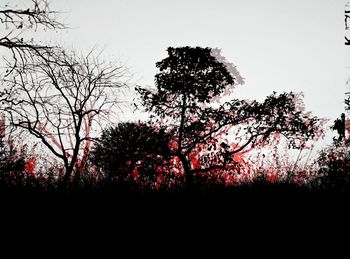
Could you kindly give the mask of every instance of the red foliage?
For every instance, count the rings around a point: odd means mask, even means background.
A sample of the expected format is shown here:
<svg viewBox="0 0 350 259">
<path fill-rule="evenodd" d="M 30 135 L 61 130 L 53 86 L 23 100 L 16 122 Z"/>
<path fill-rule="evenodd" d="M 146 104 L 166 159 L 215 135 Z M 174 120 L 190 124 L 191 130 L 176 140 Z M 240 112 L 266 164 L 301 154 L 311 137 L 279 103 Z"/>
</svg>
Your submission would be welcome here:
<svg viewBox="0 0 350 259">
<path fill-rule="evenodd" d="M 277 179 L 277 176 L 273 169 L 270 169 L 268 173 L 267 174 L 267 182 L 270 183 L 276 183 Z"/>
<path fill-rule="evenodd" d="M 35 158 L 31 158 L 27 160 L 25 164 L 24 171 L 24 172 L 28 174 L 35 175 L 36 164 L 36 160 Z"/>
</svg>

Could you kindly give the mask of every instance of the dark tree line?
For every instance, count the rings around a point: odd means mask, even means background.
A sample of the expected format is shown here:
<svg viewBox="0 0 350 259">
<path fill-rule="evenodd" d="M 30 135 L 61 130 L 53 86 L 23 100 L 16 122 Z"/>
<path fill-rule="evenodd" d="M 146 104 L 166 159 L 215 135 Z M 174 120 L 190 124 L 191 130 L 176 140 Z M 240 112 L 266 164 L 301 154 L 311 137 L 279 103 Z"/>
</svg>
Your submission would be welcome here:
<svg viewBox="0 0 350 259">
<path fill-rule="evenodd" d="M 82 57 L 74 52 L 26 38 L 24 32 L 30 30 L 34 32 L 40 28 L 53 30 L 67 28 L 57 18 L 57 12 L 50 10 L 47 0 L 32 0 L 32 6 L 20 8 L 6 5 L 0 8 L 0 24 L 4 29 L 0 34 L 0 46 L 10 51 L 13 60 L 5 59 L 7 70 L 1 79 L 0 98 L 0 112 L 6 115 L 7 126 L 16 130 L 21 129 L 41 142 L 46 149 L 60 161 L 64 169 L 61 181 L 64 185 L 69 185 L 73 179 L 95 171 L 104 175 L 106 181 L 135 182 L 145 188 L 175 187 L 179 182 L 189 189 L 199 182 L 199 176 L 218 175 L 222 172 L 239 175 L 242 162 L 236 159 L 238 155 L 254 148 L 273 143 L 275 136 L 284 138 L 290 148 L 303 149 L 309 139 L 317 139 L 322 133 L 321 120 L 303 110 L 301 96 L 291 92 L 278 94 L 274 92 L 263 101 L 233 99 L 224 103 L 221 99 L 243 80 L 238 71 L 232 71 L 227 62 L 219 57 L 217 49 L 197 47 L 168 47 L 168 57 L 156 63 L 158 71 L 155 77 L 155 89 L 135 87 L 144 109 L 150 114 L 150 120 L 143 122 L 121 122 L 113 127 L 113 113 L 119 111 L 121 91 L 128 85 L 124 79 L 126 71 L 122 65 L 103 62 L 92 52 Z M 0 169 L 13 175 L 24 170 L 25 158 L 18 156 L 15 149 L 10 149 L 1 136 L 0 149 Z M 320 156 L 319 165 L 325 175 L 344 165 L 339 162 L 342 158 L 333 163 L 327 155 L 331 151 Z M 345 116 L 335 122 L 334 129 L 338 130 L 339 136 L 338 142 L 346 143 Z M 98 139 L 91 133 L 97 127 L 105 129 L 90 154 L 91 143 Z M 345 25 L 347 30 L 348 11 L 345 11 Z"/>
<path fill-rule="evenodd" d="M 211 54 L 211 48 L 191 47 L 181 47 L 177 48 L 168 48 L 168 57 L 155 64 L 159 70 L 155 77 L 155 83 L 156 89 L 151 90 L 138 87 L 137 89 L 146 110 L 152 114 L 151 123 L 160 127 L 168 136 L 163 136 L 163 149 L 155 148 L 142 148 L 145 152 L 142 158 L 135 156 L 136 160 L 144 163 L 143 159 L 155 152 L 165 160 L 170 157 L 177 157 L 185 176 L 185 184 L 189 187 L 193 185 L 196 174 L 224 170 L 235 167 L 234 155 L 239 152 L 269 142 L 274 134 L 281 134 L 286 138 L 290 146 L 294 148 L 302 148 L 306 141 L 315 137 L 319 130 L 319 119 L 303 112 L 298 106 L 298 97 L 293 93 L 273 94 L 267 97 L 264 102 L 250 101 L 234 99 L 222 104 L 212 105 L 213 100 L 222 96 L 226 88 L 234 84 L 235 79 L 223 64 L 217 61 Z M 116 136 L 117 131 L 105 131 L 95 153 L 99 153 L 103 150 L 109 150 L 108 160 L 98 155 L 94 157 L 103 168 L 113 168 L 114 173 L 118 173 L 120 153 L 132 145 L 137 145 L 138 141 L 127 141 L 118 151 L 110 138 L 125 139 L 125 133 L 121 132 Z M 244 133 L 234 140 L 240 145 L 232 145 L 226 140 L 218 138 L 218 134 L 228 133 L 232 127 L 241 127 Z M 124 127 L 132 127 L 131 133 L 145 128 L 135 124 L 119 125 L 118 130 Z M 199 163 L 195 165 L 191 157 L 194 152 L 200 153 Z M 129 170 L 135 169 L 135 165 L 131 162 Z M 147 142 L 142 142 L 139 148 L 144 146 Z M 146 141 L 148 137 L 141 140 Z M 118 163 L 117 167 L 114 162 Z"/>
</svg>

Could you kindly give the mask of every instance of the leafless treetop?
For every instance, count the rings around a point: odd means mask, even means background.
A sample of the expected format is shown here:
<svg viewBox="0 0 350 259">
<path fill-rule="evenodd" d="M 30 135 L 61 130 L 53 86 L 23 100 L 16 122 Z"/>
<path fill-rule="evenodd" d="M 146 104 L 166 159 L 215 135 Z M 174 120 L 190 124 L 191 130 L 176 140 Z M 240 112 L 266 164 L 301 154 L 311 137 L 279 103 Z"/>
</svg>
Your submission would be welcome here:
<svg viewBox="0 0 350 259">
<path fill-rule="evenodd" d="M 51 48 L 47 45 L 38 43 L 33 38 L 29 39 L 25 39 L 25 32 L 31 30 L 36 32 L 39 28 L 53 30 L 66 28 L 65 24 L 61 23 L 58 19 L 58 12 L 50 9 L 48 0 L 31 0 L 31 5 L 23 8 L 6 4 L 4 6 L 0 6 L 0 26 L 1 30 L 0 35 L 0 46 L 9 49 L 12 53 L 15 62 L 13 66 L 17 65 L 18 59 L 25 61 L 28 51 L 34 51 L 38 52 L 44 49 Z"/>
</svg>

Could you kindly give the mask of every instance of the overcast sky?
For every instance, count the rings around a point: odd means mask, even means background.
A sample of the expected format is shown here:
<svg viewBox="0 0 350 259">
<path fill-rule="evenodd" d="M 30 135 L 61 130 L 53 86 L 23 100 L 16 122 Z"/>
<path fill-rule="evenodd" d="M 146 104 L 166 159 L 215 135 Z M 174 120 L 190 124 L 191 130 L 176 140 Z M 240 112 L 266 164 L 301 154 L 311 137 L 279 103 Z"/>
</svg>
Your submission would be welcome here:
<svg viewBox="0 0 350 259">
<path fill-rule="evenodd" d="M 222 49 L 222 55 L 235 64 L 246 81 L 245 85 L 239 87 L 233 97 L 262 100 L 273 91 L 289 91 L 304 92 L 306 108 L 316 115 L 334 120 L 344 109 L 343 101 L 345 92 L 346 66 L 350 67 L 350 61 L 346 62 L 346 58 L 350 56 L 344 45 L 344 0 L 51 0 L 51 8 L 64 12 L 62 16 L 72 29 L 46 37 L 54 42 L 59 42 L 65 46 L 87 51 L 93 47 L 104 49 L 105 56 L 111 59 L 120 58 L 128 65 L 140 85 L 152 85 L 156 71 L 155 63 L 166 56 L 166 48 L 170 46 L 187 46 L 217 47 Z"/>
</svg>

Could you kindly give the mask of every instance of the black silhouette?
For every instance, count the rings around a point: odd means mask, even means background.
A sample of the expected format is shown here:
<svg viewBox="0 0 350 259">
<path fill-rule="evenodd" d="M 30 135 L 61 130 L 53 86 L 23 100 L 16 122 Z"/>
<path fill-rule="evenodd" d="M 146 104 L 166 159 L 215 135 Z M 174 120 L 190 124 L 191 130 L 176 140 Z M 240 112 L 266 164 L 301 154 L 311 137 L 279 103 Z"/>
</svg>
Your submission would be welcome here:
<svg viewBox="0 0 350 259">
<path fill-rule="evenodd" d="M 343 113 L 342 112 L 340 120 L 339 118 L 334 121 L 334 125 L 333 125 L 332 129 L 337 131 L 338 135 L 339 135 L 338 140 L 340 141 L 344 139 L 345 139 L 345 114 Z"/>
<path fill-rule="evenodd" d="M 319 167 L 316 179 L 315 180 L 315 189 L 329 192 L 348 193 L 350 185 L 350 158 L 349 153 L 345 147 L 339 146 L 339 141 L 334 141 L 333 145 L 332 145 L 322 150 L 321 151 L 317 159 L 317 162 Z"/>
<path fill-rule="evenodd" d="M 43 166 L 32 172 L 27 166 L 32 158 L 42 159 L 33 152 L 28 155 L 6 139 L 4 127 L 0 124 L 0 196 L 1 216 L 15 214 L 19 219 L 16 224 L 25 225 L 49 227 L 64 219 L 90 230 L 91 222 L 105 223 L 119 222 L 130 230 L 130 226 L 163 226 L 166 230 L 181 219 L 191 224 L 190 229 L 196 224 L 206 231 L 208 222 L 213 221 L 217 229 L 220 225 L 216 219 L 230 219 L 228 223 L 235 222 L 225 208 L 233 208 L 235 216 L 245 212 L 253 217 L 250 222 L 267 223 L 262 217 L 266 211 L 270 211 L 272 219 L 281 218 L 283 223 L 287 222 L 279 208 L 283 205 L 290 212 L 304 204 L 306 208 L 314 208 L 314 201 L 319 201 L 323 211 L 311 217 L 305 217 L 305 210 L 293 214 L 293 218 L 314 219 L 323 214 L 326 201 L 334 214 L 334 203 L 332 199 L 319 199 L 313 193 L 320 190 L 348 192 L 350 185 L 350 161 L 345 131 L 345 114 L 335 121 L 333 129 L 337 131 L 342 145 L 334 145 L 322 151 L 317 160 L 317 170 L 305 172 L 305 177 L 316 178 L 306 186 L 294 184 L 290 181 L 270 183 L 267 173 L 252 183 L 227 186 L 221 179 L 223 174 L 240 175 L 243 162 L 238 159 L 241 153 L 259 146 L 273 143 L 274 137 L 284 136 L 290 148 L 303 148 L 307 140 L 320 136 L 320 120 L 303 111 L 300 96 L 293 93 L 271 94 L 262 102 L 234 99 L 224 103 L 219 100 L 244 79 L 235 71 L 229 68 L 232 64 L 216 56 L 214 49 L 197 47 L 168 48 L 168 57 L 156 64 L 159 71 L 155 79 L 156 90 L 137 88 L 145 108 L 151 115 L 151 121 L 137 123 L 127 122 L 105 129 L 89 157 L 90 141 L 97 141 L 89 132 L 117 121 L 109 116 L 111 109 L 119 105 L 120 90 L 126 85 L 123 77 L 125 69 L 121 66 L 103 62 L 92 53 L 82 58 L 73 53 L 35 40 L 35 33 L 39 28 L 53 30 L 67 28 L 57 18 L 58 13 L 49 9 L 49 0 L 31 0 L 32 5 L 28 7 L 0 7 L 0 48 L 5 49 L 13 57 L 4 62 L 7 70 L 0 82 L 0 112 L 5 114 L 10 127 L 33 136 L 48 150 L 56 156 L 52 164 L 41 161 Z M 13 208 L 27 208 L 19 213 L 6 207 L 6 201 Z M 101 197 L 107 204 L 108 210 L 101 210 Z M 349 11 L 345 11 L 345 28 L 348 28 Z M 77 216 L 71 213 L 84 207 L 88 208 Z M 51 216 L 46 209 L 47 204 L 55 209 Z M 190 212 L 198 208 L 203 209 L 193 217 Z M 221 201 L 224 208 L 222 218 L 218 205 Z M 11 233 L 16 233 L 8 220 L 2 220 L 11 227 Z M 103 216 L 98 220 L 92 216 L 93 212 Z M 42 201 L 33 206 L 33 197 Z M 247 213 L 245 208 L 254 208 L 254 213 Z M 232 134 L 229 141 L 227 134 L 240 131 L 239 135 Z M 164 213 L 163 204 L 172 209 Z M 345 44 L 350 46 L 350 39 L 345 36 Z M 130 225 L 124 220 L 133 215 Z M 198 225 L 199 219 L 205 219 L 205 223 Z M 262 155 L 263 163 L 270 159 Z M 210 218 L 207 212 L 211 212 L 216 215 Z M 267 165 L 262 171 L 272 169 Z M 57 197 L 65 201 L 57 203 Z M 110 213 L 113 207 L 118 213 Z M 165 224 L 160 224 L 159 219 L 163 219 Z M 48 224 L 43 223 L 44 218 L 48 220 Z M 173 220 L 169 215 L 176 215 Z"/>
<path fill-rule="evenodd" d="M 139 123 L 119 123 L 115 128 L 111 128 L 104 130 L 102 136 L 92 151 L 92 162 L 104 171 L 107 175 L 108 179 L 119 182 L 138 182 L 142 185 L 146 186 L 151 185 L 157 182 L 157 178 L 161 173 L 165 173 L 165 177 L 169 176 L 168 170 L 157 171 L 157 167 L 168 167 L 171 156 L 168 144 L 171 138 L 170 134 L 166 133 L 164 129 L 160 128 L 156 128 L 141 122 Z"/>
<path fill-rule="evenodd" d="M 223 64 L 217 61 L 211 54 L 211 48 L 191 47 L 185 47 L 173 48 L 169 47 L 168 52 L 168 57 L 156 64 L 160 71 L 155 77 L 156 91 L 149 90 L 137 87 L 146 110 L 153 113 L 153 120 L 162 125 L 166 125 L 172 132 L 176 146 L 171 154 L 180 158 L 185 174 L 185 179 L 186 186 L 192 186 L 194 182 L 194 176 L 198 173 L 206 173 L 218 170 L 225 170 L 231 165 L 234 169 L 235 162 L 232 155 L 245 149 L 268 141 L 273 133 L 281 133 L 286 137 L 292 147 L 298 147 L 298 140 L 302 143 L 306 140 L 315 136 L 319 119 L 304 114 L 296 109 L 296 95 L 292 93 L 286 93 L 276 96 L 276 92 L 270 96 L 262 103 L 256 101 L 234 100 L 222 104 L 216 109 L 211 104 L 212 100 L 221 96 L 226 88 L 234 83 L 234 79 Z M 221 141 L 214 135 L 220 132 L 226 132 L 230 126 L 245 125 L 246 134 L 240 140 L 241 145 L 231 146 L 225 140 Z M 199 147 L 201 151 L 200 165 L 195 167 L 190 158 L 191 153 L 196 152 Z"/>
<path fill-rule="evenodd" d="M 350 39 L 348 39 L 345 35 L 345 45 L 350 45 Z"/>
<path fill-rule="evenodd" d="M 348 24 L 348 20 L 350 17 L 349 15 L 350 11 L 345 10 L 345 30 L 348 30 L 349 28 Z"/>
<path fill-rule="evenodd" d="M 18 179 L 23 177 L 23 171 L 25 163 L 24 157 L 20 156 L 15 148 L 11 145 L 5 145 L 4 141 L 0 139 L 0 188 L 8 188 L 14 185 L 18 184 Z"/>
</svg>

